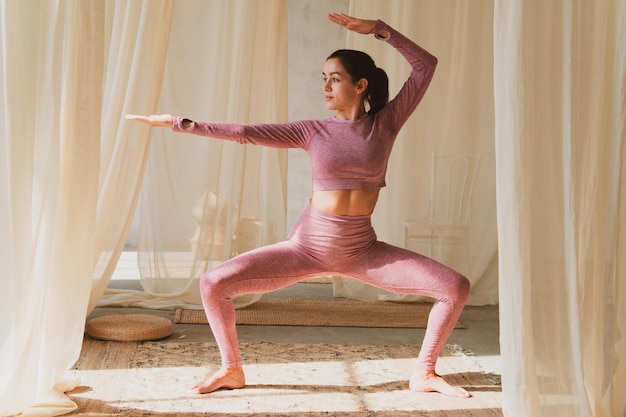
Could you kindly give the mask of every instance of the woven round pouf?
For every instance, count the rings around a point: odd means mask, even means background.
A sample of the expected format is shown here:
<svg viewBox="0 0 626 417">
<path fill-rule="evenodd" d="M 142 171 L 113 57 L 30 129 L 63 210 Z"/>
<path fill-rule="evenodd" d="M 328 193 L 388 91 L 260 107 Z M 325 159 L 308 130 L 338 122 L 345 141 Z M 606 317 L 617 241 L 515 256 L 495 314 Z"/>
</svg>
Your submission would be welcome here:
<svg viewBox="0 0 626 417">
<path fill-rule="evenodd" d="M 172 322 L 168 319 L 160 316 L 141 314 L 123 314 L 121 315 L 107 315 L 94 318 L 88 321 L 86 327 L 86 332 L 90 337 L 101 340 L 120 341 L 144 341 L 161 339 L 170 335 L 172 331 Z"/>
</svg>

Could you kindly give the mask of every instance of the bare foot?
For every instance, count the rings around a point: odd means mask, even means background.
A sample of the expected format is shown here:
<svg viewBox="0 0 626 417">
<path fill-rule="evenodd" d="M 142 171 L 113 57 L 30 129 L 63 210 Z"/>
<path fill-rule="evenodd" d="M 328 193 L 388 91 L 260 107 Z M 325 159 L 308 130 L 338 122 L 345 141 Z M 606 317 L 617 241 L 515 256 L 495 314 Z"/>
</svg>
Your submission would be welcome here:
<svg viewBox="0 0 626 417">
<path fill-rule="evenodd" d="M 440 376 L 433 371 L 416 371 L 410 380 L 409 385 L 411 390 L 419 392 L 438 392 L 449 396 L 461 398 L 467 398 L 471 397 L 471 394 L 461 387 L 456 387 L 449 384 Z"/>
<path fill-rule="evenodd" d="M 209 393 L 217 390 L 221 388 L 230 389 L 235 389 L 242 388 L 245 384 L 245 377 L 242 365 L 231 368 L 222 368 L 216 372 L 210 377 L 196 384 L 192 388 L 192 392 L 199 394 Z"/>
</svg>

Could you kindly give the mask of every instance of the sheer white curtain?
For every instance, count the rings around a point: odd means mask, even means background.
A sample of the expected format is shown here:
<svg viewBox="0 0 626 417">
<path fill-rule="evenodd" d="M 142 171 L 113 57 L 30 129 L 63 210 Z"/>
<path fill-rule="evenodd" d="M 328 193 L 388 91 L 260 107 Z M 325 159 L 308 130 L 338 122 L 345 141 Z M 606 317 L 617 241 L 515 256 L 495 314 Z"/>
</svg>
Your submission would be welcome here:
<svg viewBox="0 0 626 417">
<path fill-rule="evenodd" d="M 489 0 L 477 0 L 473 2 L 417 0 L 396 0 L 385 2 L 373 0 L 353 0 L 350 4 L 350 14 L 361 17 L 384 20 L 399 31 L 437 56 L 439 61 L 437 70 L 425 97 L 398 136 L 389 164 L 387 179 L 388 186 L 382 191 L 373 219 L 375 228 L 380 239 L 399 246 L 405 246 L 403 225 L 407 220 L 425 218 L 431 199 L 431 188 L 435 182 L 430 178 L 432 154 L 466 154 L 479 157 L 473 192 L 469 195 L 468 236 L 461 244 L 443 245 L 439 254 L 435 245 L 406 245 L 410 249 L 425 253 L 432 251 L 431 256 L 465 274 L 471 280 L 472 288 L 468 304 L 474 305 L 495 304 L 498 300 L 497 247 L 493 132 L 493 3 Z M 409 75 L 410 67 L 398 52 L 382 42 L 361 35 L 349 34 L 347 42 L 348 47 L 369 52 L 378 65 L 386 71 L 390 79 L 390 96 L 394 96 Z M 334 277 L 335 295 L 363 299 L 385 299 L 407 301 L 419 300 L 419 297 L 391 294 L 351 280 Z"/>
<path fill-rule="evenodd" d="M 626 161 L 626 2 L 620 0 L 599 2 L 502 0 L 495 3 L 494 29 L 497 189 L 500 266 L 500 306 L 503 391 L 503 409 L 507 416 L 626 416 L 626 287 L 623 280 L 626 275 Z"/>
<path fill-rule="evenodd" d="M 286 234 L 286 151 L 176 133 L 166 129 L 152 129 L 153 142 L 140 201 L 137 253 L 143 291 L 126 291 L 108 290 L 99 305 L 114 305 L 171 308 L 179 306 L 201 308 L 198 280 L 203 272 L 238 253 L 283 239 Z M 197 119 L 243 123 L 287 121 L 287 9 L 285 1 L 198 1 L 175 2 L 163 85 L 158 111 Z M 235 298 L 237 307 L 257 301 L 262 295 L 242 295 Z"/>
<path fill-rule="evenodd" d="M 102 26 L 97 23 L 102 14 L 99 4 L 85 3 L 81 6 L 66 4 L 60 6 L 49 2 L 3 2 L 0 10 L 1 42 L 1 74 L 0 123 L 2 131 L 0 175 L 1 213 L 0 255 L 2 262 L 3 299 L 0 305 L 0 331 L 2 335 L 0 350 L 1 413 L 18 411 L 36 396 L 46 393 L 79 355 L 82 337 L 82 326 L 89 296 L 89 281 L 93 268 L 93 251 L 82 257 L 74 257 L 94 244 L 98 185 L 100 113 L 101 106 L 99 94 L 92 96 L 80 87 L 85 84 L 99 87 L 102 82 L 102 56 L 98 50 L 84 47 L 102 40 Z M 65 322 L 67 317 L 77 317 L 70 326 Z"/>
<path fill-rule="evenodd" d="M 88 311 L 91 312 L 105 291 L 126 241 L 126 237 L 132 221 L 132 215 L 139 199 L 139 192 L 145 172 L 151 141 L 150 130 L 122 121 L 123 114 L 131 112 L 155 113 L 163 80 L 167 53 L 166 45 L 169 37 L 174 3 L 169 1 L 106 2 L 106 17 L 104 23 L 104 42 L 102 48 L 105 75 L 102 91 L 102 103 L 101 158 L 96 242 L 95 253 L 98 258 L 94 273 Z"/>
<path fill-rule="evenodd" d="M 246 121 L 280 119 L 283 113 L 285 89 L 279 69 L 284 68 L 283 1 L 265 2 L 258 9 L 253 2 L 178 2 L 168 1 L 54 2 L 40 1 L 4 1 L 0 4 L 1 90 L 0 101 L 2 137 L 0 144 L 0 255 L 4 271 L 2 278 L 6 298 L 0 304 L 1 358 L 0 389 L 0 414 L 54 415 L 70 411 L 76 406 L 61 393 L 74 383 L 58 383 L 80 353 L 85 318 L 104 293 L 126 238 L 146 166 L 152 133 L 150 128 L 122 121 L 123 113 L 157 113 L 159 100 L 164 111 L 223 120 Z M 254 237 L 260 224 L 267 237 L 284 234 L 284 154 L 277 152 L 239 149 L 199 139 L 188 148 L 161 132 L 149 163 L 146 207 L 160 199 L 191 218 L 223 217 L 222 204 L 213 205 L 201 196 L 206 189 L 236 208 L 228 218 L 249 226 Z M 176 240 L 166 247 L 163 238 L 154 240 L 149 251 L 168 253 L 180 250 L 181 242 Z M 167 196 L 160 189 L 164 182 L 176 188 Z M 241 237 L 237 246 L 221 251 L 242 250 L 246 243 Z M 167 163 L 161 173 L 155 173 L 160 158 Z M 192 227 L 175 223 L 173 227 L 193 232 Z M 199 205 L 188 204 L 190 199 L 201 200 Z M 159 232 L 162 227 L 157 221 L 152 226 Z M 162 195 L 154 198 L 156 188 Z"/>
<path fill-rule="evenodd" d="M 2 131 L 0 146 L 0 258 L 2 267 L 3 300 L 0 304 L 0 414 L 55 415 L 72 411 L 76 405 L 61 393 L 76 382 L 60 383 L 63 374 L 76 360 L 80 352 L 86 315 L 104 291 L 123 245 L 137 195 L 149 144 L 147 131 L 128 137 L 128 129 L 120 124 L 122 114 L 137 106 L 147 112 L 155 109 L 163 71 L 164 53 L 160 46 L 168 36 L 171 2 L 140 1 L 130 2 L 38 1 L 29 0 L 0 2 L 0 81 L 0 124 Z"/>
<path fill-rule="evenodd" d="M 283 239 L 285 235 L 287 151 L 177 134 L 167 131 L 160 131 L 152 151 L 141 202 L 138 253 L 143 289 L 154 298 L 171 298 L 200 304 L 197 278 L 215 263 L 229 259 L 235 254 Z M 186 2 L 176 10 L 165 82 L 160 104 L 161 111 L 204 120 L 226 121 L 242 123 L 287 121 L 287 1 L 217 2 L 219 10 L 210 1 Z M 240 296 L 235 300 L 238 306 L 257 300 L 260 295 Z"/>
</svg>

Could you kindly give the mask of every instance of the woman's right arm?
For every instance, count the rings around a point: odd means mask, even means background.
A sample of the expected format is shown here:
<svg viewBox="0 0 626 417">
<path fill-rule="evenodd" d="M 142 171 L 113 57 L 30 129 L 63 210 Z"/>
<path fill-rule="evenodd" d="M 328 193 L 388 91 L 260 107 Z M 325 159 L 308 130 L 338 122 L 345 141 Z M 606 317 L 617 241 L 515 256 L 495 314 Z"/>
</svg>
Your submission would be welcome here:
<svg viewBox="0 0 626 417">
<path fill-rule="evenodd" d="M 187 133 L 219 139 L 227 140 L 243 144 L 251 144 L 279 148 L 305 148 L 308 140 L 310 129 L 305 122 L 278 123 L 272 124 L 242 124 L 198 121 L 169 115 L 157 115 L 147 116 L 127 115 L 125 119 L 139 121 L 153 126 L 164 127 L 170 127 L 173 131 Z"/>
</svg>

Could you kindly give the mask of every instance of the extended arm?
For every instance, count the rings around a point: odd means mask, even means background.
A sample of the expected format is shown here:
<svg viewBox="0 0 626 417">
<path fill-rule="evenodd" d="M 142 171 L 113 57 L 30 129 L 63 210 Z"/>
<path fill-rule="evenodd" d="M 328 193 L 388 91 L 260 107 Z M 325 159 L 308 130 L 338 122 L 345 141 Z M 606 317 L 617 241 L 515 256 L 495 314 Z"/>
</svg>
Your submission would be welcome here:
<svg viewBox="0 0 626 417">
<path fill-rule="evenodd" d="M 309 135 L 310 129 L 305 122 L 301 122 L 266 124 L 244 124 L 224 123 L 197 121 L 165 114 L 148 116 L 136 115 L 126 115 L 126 119 L 137 121 L 156 127 L 167 127 L 177 132 L 188 133 L 236 142 L 242 144 L 252 144 L 278 148 L 305 148 Z"/>
<path fill-rule="evenodd" d="M 276 123 L 270 124 L 263 123 L 255 124 L 242 124 L 194 121 L 186 118 L 174 117 L 172 124 L 172 129 L 177 132 L 189 133 L 208 137 L 233 141 L 242 144 L 252 144 L 277 148 L 305 148 L 309 135 L 309 129 L 306 122 Z"/>
</svg>

